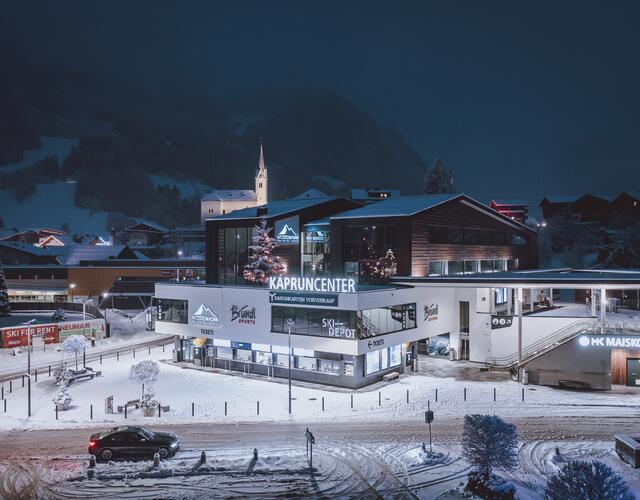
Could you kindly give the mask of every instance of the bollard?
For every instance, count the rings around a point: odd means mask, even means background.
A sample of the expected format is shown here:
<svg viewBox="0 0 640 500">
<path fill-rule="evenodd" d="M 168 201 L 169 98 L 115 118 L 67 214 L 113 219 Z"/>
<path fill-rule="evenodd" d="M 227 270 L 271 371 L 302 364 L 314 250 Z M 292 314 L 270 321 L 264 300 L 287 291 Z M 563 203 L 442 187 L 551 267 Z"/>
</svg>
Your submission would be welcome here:
<svg viewBox="0 0 640 500">
<path fill-rule="evenodd" d="M 256 462 L 258 459 L 258 452 L 257 448 L 254 448 L 253 453 L 253 458 Z"/>
<path fill-rule="evenodd" d="M 137 357 L 135 355 L 135 347 L 133 350 L 133 358 Z"/>
<path fill-rule="evenodd" d="M 51 374 L 51 367 L 49 364 L 48 369 L 48 375 L 50 378 Z"/>
<path fill-rule="evenodd" d="M 4 386 L 2 383 L 1 390 L 1 397 L 0 399 L 4 400 L 5 399 L 4 396 Z"/>
<path fill-rule="evenodd" d="M 38 380 L 38 371 L 36 368 L 35 373 L 35 382 L 39 381 Z"/>
<path fill-rule="evenodd" d="M 89 460 L 89 468 L 95 468 L 96 466 L 96 460 L 95 456 L 92 455 Z"/>
<path fill-rule="evenodd" d="M 494 386 L 493 391 L 493 401 L 496 402 L 496 389 Z"/>
<path fill-rule="evenodd" d="M 22 375 L 22 388 L 24 388 L 25 384 L 25 377 L 26 376 Z"/>
<path fill-rule="evenodd" d="M 323 395 L 322 400 L 322 411 L 325 411 L 325 399 Z"/>
<path fill-rule="evenodd" d="M 200 457 L 200 463 L 202 464 L 206 463 L 206 455 L 205 451 L 202 451 Z"/>
<path fill-rule="evenodd" d="M 409 389 L 407 389 L 406 392 L 406 401 L 408 405 L 409 403 Z"/>
<path fill-rule="evenodd" d="M 90 418 L 92 421 L 93 417 L 93 406 L 91 403 L 90 408 Z"/>
<path fill-rule="evenodd" d="M 160 457 L 159 453 L 155 453 L 153 456 L 153 466 L 154 468 L 158 468 L 160 463 Z"/>
<path fill-rule="evenodd" d="M 8 412 L 7 411 L 7 401 L 6 399 L 2 400 L 4 401 L 4 413 Z"/>
<path fill-rule="evenodd" d="M 165 352 L 165 345 L 162 345 L 162 351 Z"/>
<path fill-rule="evenodd" d="M 160 419 L 161 415 L 161 411 L 162 412 L 161 408 L 161 404 L 159 402 L 158 407 L 158 416 Z"/>
<path fill-rule="evenodd" d="M 99 358 L 99 362 L 101 366 L 102 364 L 102 354 L 100 354 Z"/>
<path fill-rule="evenodd" d="M 128 406 L 129 405 L 125 404 L 124 409 L 124 418 L 127 419 L 127 410 Z"/>
<path fill-rule="evenodd" d="M 225 400 L 224 407 L 224 413 L 226 417 L 227 415 L 227 403 Z"/>
<path fill-rule="evenodd" d="M 149 345 L 148 350 L 148 355 L 150 355 L 151 348 Z"/>
<path fill-rule="evenodd" d="M 192 403 L 191 408 L 192 418 L 195 414 L 195 405 L 193 401 Z"/>
<path fill-rule="evenodd" d="M 463 395 L 464 400 L 465 402 L 467 398 L 466 397 L 467 392 L 466 390 L 466 386 L 463 390 L 464 397 Z"/>
<path fill-rule="evenodd" d="M 524 388 L 522 388 L 522 394 L 521 398 L 522 396 L 522 398 L 523 403 L 525 398 L 524 393 L 525 395 L 524 391 Z"/>
<path fill-rule="evenodd" d="M 378 397 L 379 401 L 379 406 L 381 406 L 381 391 L 379 391 L 379 399 Z"/>
<path fill-rule="evenodd" d="M 12 393 L 12 380 L 10 380 L 9 383 L 9 392 Z"/>
<path fill-rule="evenodd" d="M 257 415 L 261 414 L 260 413 L 260 404 L 258 400 L 257 402 Z"/>
<path fill-rule="evenodd" d="M 435 392 L 435 402 L 438 402 L 438 390 L 436 387 Z"/>
<path fill-rule="evenodd" d="M 58 419 L 58 407 L 59 406 L 55 405 L 55 417 L 57 421 Z"/>
<path fill-rule="evenodd" d="M 119 351 L 116 352 L 117 361 L 119 361 Z"/>
<path fill-rule="evenodd" d="M 95 469 L 91 468 L 87 469 L 87 479 L 89 480 L 93 480 L 95 477 Z"/>
<path fill-rule="evenodd" d="M 352 393 L 351 395 L 351 399 L 350 397 L 351 403 L 351 409 L 353 409 L 354 399 L 354 397 Z"/>
</svg>

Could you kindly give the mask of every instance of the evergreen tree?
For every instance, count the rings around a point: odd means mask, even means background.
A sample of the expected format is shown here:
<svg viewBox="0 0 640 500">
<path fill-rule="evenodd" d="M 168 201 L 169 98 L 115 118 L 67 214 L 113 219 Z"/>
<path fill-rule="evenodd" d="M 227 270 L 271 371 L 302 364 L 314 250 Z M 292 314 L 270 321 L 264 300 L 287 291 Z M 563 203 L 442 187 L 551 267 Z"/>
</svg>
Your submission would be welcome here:
<svg viewBox="0 0 640 500">
<path fill-rule="evenodd" d="M 259 225 L 255 227 L 256 235 L 252 237 L 253 244 L 249 248 L 249 261 L 244 270 L 243 275 L 246 280 L 252 283 L 261 284 L 266 284 L 270 276 L 278 276 L 283 273 L 284 267 L 280 256 L 274 254 L 274 250 L 278 246 L 275 239 L 270 235 L 271 229 L 267 225 L 266 219 L 261 218 Z"/>
<path fill-rule="evenodd" d="M 515 425 L 507 423 L 497 416 L 472 414 L 474 415 L 465 415 L 462 439 L 464 458 L 488 479 L 493 469 L 497 468 L 508 470 L 515 468 L 517 464 L 517 431 Z"/>
<path fill-rule="evenodd" d="M 10 312 L 10 306 L 7 286 L 5 276 L 1 263 L 0 264 L 0 317 L 7 316 Z"/>
<path fill-rule="evenodd" d="M 545 498 L 552 500 L 563 500 L 571 498 L 590 500 L 633 500 L 635 497 L 624 480 L 607 465 L 601 462 L 570 461 L 560 471 L 549 479 L 545 492 Z"/>
<path fill-rule="evenodd" d="M 424 190 L 425 194 L 444 194 L 452 192 L 452 184 L 450 175 L 446 173 L 444 165 L 441 160 L 437 159 L 432 166 L 427 172 L 425 176 L 425 186 Z"/>
</svg>

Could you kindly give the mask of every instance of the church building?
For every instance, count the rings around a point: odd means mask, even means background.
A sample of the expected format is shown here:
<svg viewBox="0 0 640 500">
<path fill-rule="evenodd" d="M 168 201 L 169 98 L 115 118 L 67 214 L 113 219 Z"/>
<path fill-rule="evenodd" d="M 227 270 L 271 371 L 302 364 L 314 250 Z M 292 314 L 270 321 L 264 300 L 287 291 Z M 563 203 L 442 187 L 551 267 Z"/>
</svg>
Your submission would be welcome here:
<svg viewBox="0 0 640 500">
<path fill-rule="evenodd" d="M 204 226 L 206 219 L 225 214 L 241 209 L 253 207 L 268 203 L 268 174 L 266 165 L 264 159 L 262 140 L 260 143 L 259 162 L 255 178 L 255 190 L 215 190 L 205 195 L 201 199 L 201 225 Z"/>
</svg>

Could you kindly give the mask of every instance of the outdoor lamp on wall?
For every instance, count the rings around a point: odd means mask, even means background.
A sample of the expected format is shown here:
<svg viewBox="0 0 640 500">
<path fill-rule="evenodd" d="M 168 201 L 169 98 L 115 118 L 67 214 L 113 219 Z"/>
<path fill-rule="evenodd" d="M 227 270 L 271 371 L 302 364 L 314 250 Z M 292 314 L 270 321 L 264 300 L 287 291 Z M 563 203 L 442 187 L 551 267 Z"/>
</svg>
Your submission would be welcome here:
<svg viewBox="0 0 640 500">
<path fill-rule="evenodd" d="M 69 283 L 69 287 L 71 291 L 71 302 L 74 302 L 74 298 L 73 291 L 75 289 L 76 285 L 75 283 L 71 283 L 70 285 Z"/>
</svg>

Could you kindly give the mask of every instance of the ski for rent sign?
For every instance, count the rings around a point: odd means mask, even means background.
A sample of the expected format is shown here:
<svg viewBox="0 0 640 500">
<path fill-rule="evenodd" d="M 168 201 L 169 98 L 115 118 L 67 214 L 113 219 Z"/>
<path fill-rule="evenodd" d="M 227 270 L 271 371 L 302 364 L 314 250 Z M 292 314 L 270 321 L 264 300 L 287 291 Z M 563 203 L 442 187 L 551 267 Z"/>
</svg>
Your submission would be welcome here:
<svg viewBox="0 0 640 500">
<path fill-rule="evenodd" d="M 28 345 L 28 328 L 24 326 L 20 326 L 18 327 L 9 327 L 1 329 L 1 334 L 2 348 L 8 348 Z M 32 339 L 35 336 L 43 336 L 46 344 L 57 343 L 58 341 L 58 324 L 37 324 L 30 327 Z"/>
</svg>

